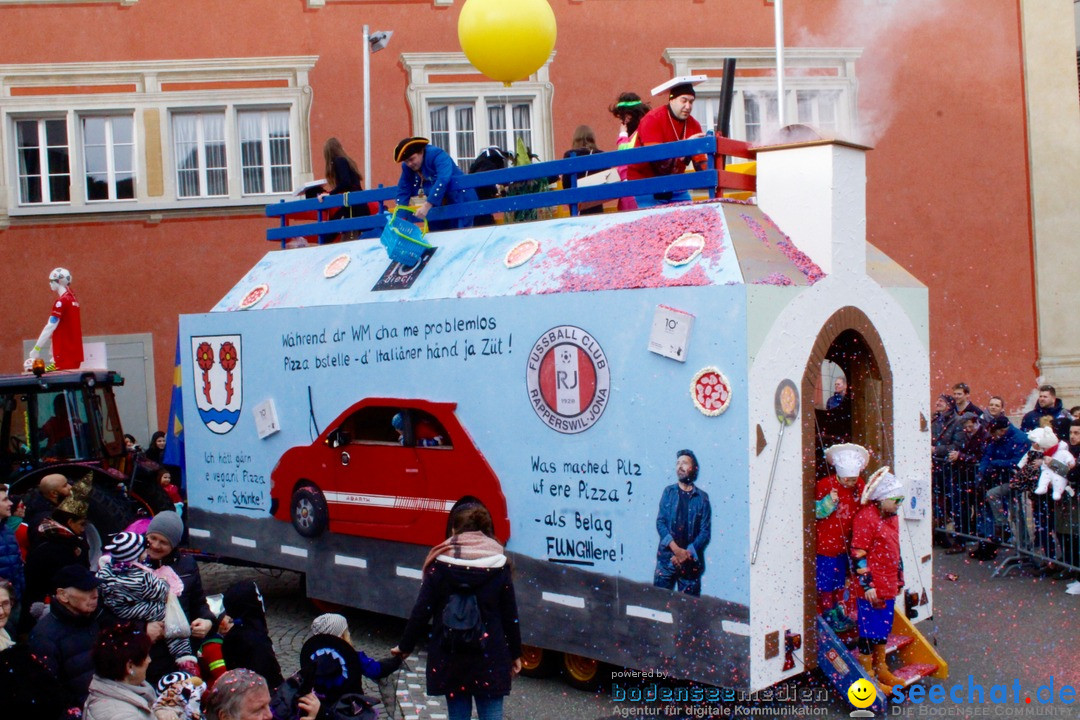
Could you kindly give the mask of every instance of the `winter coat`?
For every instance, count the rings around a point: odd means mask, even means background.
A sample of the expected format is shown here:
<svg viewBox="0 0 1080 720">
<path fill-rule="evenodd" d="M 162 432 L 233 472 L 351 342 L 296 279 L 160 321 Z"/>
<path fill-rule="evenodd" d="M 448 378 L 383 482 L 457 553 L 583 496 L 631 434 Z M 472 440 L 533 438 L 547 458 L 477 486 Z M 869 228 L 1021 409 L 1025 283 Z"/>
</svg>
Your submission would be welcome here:
<svg viewBox="0 0 1080 720">
<path fill-rule="evenodd" d="M 178 549 L 175 550 L 160 561 L 147 561 L 147 565 L 151 567 L 169 566 L 183 583 L 184 588 L 178 599 L 189 622 L 199 618 L 214 621 L 214 616 L 208 605 L 201 581 L 201 577 L 197 563 L 191 556 L 179 553 Z M 147 673 L 147 680 L 154 685 L 164 675 L 177 669 L 166 642 L 158 642 L 151 647 L 151 663 Z M 200 641 L 196 638 L 192 638 L 192 645 L 196 647 Z"/>
<path fill-rule="evenodd" d="M 962 443 L 956 448 L 958 452 L 957 462 L 963 463 L 971 465 L 976 465 L 981 459 L 986 447 L 990 440 L 990 434 L 983 425 L 979 424 L 976 428 L 975 432 L 970 435 L 965 432 L 962 433 Z"/>
<path fill-rule="evenodd" d="M 90 684 L 89 695 L 85 705 L 83 720 L 152 720 L 152 706 L 156 699 L 156 694 L 151 686 L 144 681 L 141 685 L 132 685 L 94 675 Z"/>
<path fill-rule="evenodd" d="M 59 720 L 73 703 L 67 703 L 66 690 L 60 683 L 32 654 L 28 645 L 20 643 L 0 653 L 0 703 L 5 717 L 12 718 L 42 720 Z"/>
<path fill-rule="evenodd" d="M 25 510 L 24 517 L 28 527 L 28 538 L 30 547 L 34 547 L 39 541 L 39 529 L 42 523 L 49 519 L 56 506 L 42 495 L 35 486 L 24 495 Z"/>
<path fill-rule="evenodd" d="M 14 530 L 8 527 L 6 523 L 0 523 L 0 576 L 13 584 L 16 597 L 22 598 L 25 590 L 24 565 L 19 545 Z"/>
<path fill-rule="evenodd" d="M 1025 414 L 1022 419 L 1020 429 L 1026 432 L 1034 429 L 1039 426 L 1041 418 L 1048 415 L 1051 419 L 1051 427 L 1059 439 L 1067 440 L 1069 436 L 1069 429 L 1072 419 L 1071 415 L 1064 409 L 1062 400 L 1058 398 L 1050 408 L 1043 408 L 1037 402 L 1033 409 Z"/>
<path fill-rule="evenodd" d="M 268 631 L 262 597 L 254 581 L 245 581 L 234 584 L 224 594 L 224 611 L 233 619 L 233 626 L 225 636 L 222 649 L 226 665 L 230 670 L 245 668 L 255 671 L 265 678 L 271 691 L 275 690 L 284 680 Z"/>
<path fill-rule="evenodd" d="M 101 582 L 99 589 L 100 600 L 108 609 L 121 618 L 142 620 L 147 622 L 164 620 L 166 603 L 169 595 L 169 585 L 167 581 L 134 564 L 109 562 L 104 564 L 97 574 Z"/>
<path fill-rule="evenodd" d="M 51 519 L 47 519 L 40 527 L 38 544 L 32 547 L 27 556 L 25 567 L 26 590 L 23 600 L 23 608 L 27 611 L 32 603 L 42 601 L 56 590 L 51 581 L 57 571 L 69 565 L 78 564 L 90 570 L 90 556 L 88 542 L 81 536 L 75 535 L 70 529 Z"/>
<path fill-rule="evenodd" d="M 978 470 L 979 476 L 985 479 L 987 472 L 1010 474 L 1015 471 L 1017 464 L 1030 448 L 1031 444 L 1024 432 L 1010 424 L 1004 435 L 999 438 L 991 438 L 984 451 Z"/>
<path fill-rule="evenodd" d="M 935 413 L 931 426 L 933 450 L 933 458 L 936 463 L 945 463 L 948 453 L 959 448 L 965 440 L 962 424 L 958 415 L 950 409 L 943 413 Z"/>
<path fill-rule="evenodd" d="M 50 610 L 36 625 L 30 635 L 29 642 L 30 650 L 53 675 L 57 677 L 68 693 L 73 707 L 83 707 L 94 672 L 91 654 L 98 632 L 100 621 L 100 610 L 88 616 L 76 615 L 54 599 L 50 606 Z"/>
<path fill-rule="evenodd" d="M 428 645 L 427 678 L 427 695 L 454 695 L 463 692 L 487 698 L 507 696 L 511 688 L 511 663 L 521 655 L 521 636 L 511 570 L 505 563 L 498 567 L 484 567 L 489 558 L 477 561 L 457 560 L 448 563 L 441 556 L 426 569 L 421 588 L 399 646 L 405 654 L 411 653 L 426 629 L 428 621 L 432 620 L 432 629 Z M 475 594 L 486 634 L 484 648 L 475 655 L 452 654 L 444 645 L 443 611 L 454 589 L 462 585 L 471 588 Z"/>
</svg>

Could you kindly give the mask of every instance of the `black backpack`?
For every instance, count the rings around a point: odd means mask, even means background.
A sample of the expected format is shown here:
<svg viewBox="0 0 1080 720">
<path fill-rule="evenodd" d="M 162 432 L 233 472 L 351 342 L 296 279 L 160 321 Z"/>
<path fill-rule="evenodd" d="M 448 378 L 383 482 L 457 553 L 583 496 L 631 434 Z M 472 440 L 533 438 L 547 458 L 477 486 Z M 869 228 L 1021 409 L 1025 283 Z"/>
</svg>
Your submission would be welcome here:
<svg viewBox="0 0 1080 720">
<path fill-rule="evenodd" d="M 455 584 L 442 613 L 442 646 L 451 653 L 480 653 L 484 648 L 487 636 L 474 588 L 464 584 Z"/>
</svg>

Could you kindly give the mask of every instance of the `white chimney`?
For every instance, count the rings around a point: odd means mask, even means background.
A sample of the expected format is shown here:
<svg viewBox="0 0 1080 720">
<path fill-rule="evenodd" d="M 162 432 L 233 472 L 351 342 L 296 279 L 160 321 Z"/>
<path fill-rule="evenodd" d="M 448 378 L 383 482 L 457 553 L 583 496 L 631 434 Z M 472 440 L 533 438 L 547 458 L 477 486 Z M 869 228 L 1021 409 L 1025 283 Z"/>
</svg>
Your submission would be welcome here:
<svg viewBox="0 0 1080 720">
<path fill-rule="evenodd" d="M 867 147 L 836 140 L 823 140 L 757 148 L 757 203 L 790 238 L 795 245 L 809 256 L 827 275 L 864 275 L 866 270 L 866 184 L 865 155 Z"/>
</svg>

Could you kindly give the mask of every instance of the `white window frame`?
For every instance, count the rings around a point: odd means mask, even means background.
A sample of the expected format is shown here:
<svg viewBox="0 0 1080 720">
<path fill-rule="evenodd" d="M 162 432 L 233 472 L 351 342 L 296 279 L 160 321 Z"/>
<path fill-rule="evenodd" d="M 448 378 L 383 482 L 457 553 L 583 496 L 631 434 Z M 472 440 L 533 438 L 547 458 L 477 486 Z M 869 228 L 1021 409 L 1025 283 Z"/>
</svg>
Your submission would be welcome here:
<svg viewBox="0 0 1080 720">
<path fill-rule="evenodd" d="M 13 122 L 12 130 L 15 147 L 14 152 L 15 191 L 17 200 L 22 203 L 21 191 L 22 179 L 24 174 L 20 172 L 19 162 L 21 157 L 18 135 L 17 123 L 32 122 L 36 124 L 39 143 L 37 150 L 40 171 L 39 180 L 42 200 L 38 202 L 24 202 L 28 206 L 50 206 L 67 204 L 70 200 L 70 193 L 72 180 L 71 149 L 71 137 L 66 119 L 62 116 L 52 116 L 20 118 Z M 67 173 L 52 173 L 48 156 L 50 148 L 59 147 L 48 144 L 46 125 L 49 122 L 62 122 L 65 130 L 65 148 L 67 152 L 68 164 Z M 69 200 L 52 200 L 51 178 L 55 175 L 66 175 L 68 179 L 68 188 Z"/>
<path fill-rule="evenodd" d="M 172 111 L 169 118 L 170 148 L 172 154 L 174 177 L 177 199 L 228 197 L 229 168 L 228 137 L 228 116 L 226 109 L 222 108 L 188 111 Z M 189 118 L 194 120 L 194 143 L 196 168 L 181 168 L 179 164 L 181 158 L 179 150 L 176 124 L 180 118 Z M 221 141 L 225 149 L 224 167 L 208 167 L 208 143 L 218 143 L 217 138 L 207 141 L 206 119 L 210 117 L 220 117 L 223 130 Z M 181 172 L 190 172 L 194 169 L 198 181 L 198 193 L 185 195 L 181 193 Z M 226 174 L 224 193 L 211 193 L 210 188 L 210 172 L 224 169 Z"/>
<path fill-rule="evenodd" d="M 775 48 L 668 48 L 662 56 L 673 66 L 672 76 L 707 74 L 709 79 L 697 86 L 698 103 L 695 109 L 695 116 L 701 115 L 712 121 L 720 96 L 724 58 L 736 58 L 736 75 L 730 125 L 730 137 L 746 141 L 746 98 L 755 93 L 771 93 L 774 98 L 777 88 L 775 73 L 776 64 Z M 836 92 L 835 130 L 823 132 L 825 136 L 858 142 L 858 83 L 854 65 L 863 52 L 862 48 L 785 48 L 785 107 L 790 121 L 796 122 L 800 92 Z M 738 72 L 747 69 L 757 71 L 773 70 L 773 74 L 742 75 Z M 765 127 L 765 137 L 777 126 L 777 118 L 769 116 L 773 127 Z"/>
<path fill-rule="evenodd" d="M 82 159 L 81 174 L 84 197 L 87 204 L 126 202 L 134 202 L 138 194 L 139 177 L 137 172 L 136 163 L 138 143 L 137 129 L 133 113 L 81 113 L 78 118 L 80 131 L 79 140 L 82 150 Z M 109 197 L 93 199 L 89 197 L 90 185 L 87 181 L 90 171 L 87 166 L 88 158 L 86 134 L 86 124 L 88 120 L 104 120 L 105 177 Z M 122 145 L 130 145 L 132 185 L 133 196 L 129 198 L 117 198 L 117 179 L 118 171 L 116 167 L 117 148 Z M 131 143 L 118 144 L 114 137 L 114 122 L 118 119 L 125 119 L 131 121 Z"/>
<path fill-rule="evenodd" d="M 312 93 L 308 78 L 317 56 L 287 56 L 283 57 L 87 63 L 0 65 L 0 228 L 6 226 L 10 217 L 58 216 L 91 213 L 119 213 L 146 212 L 152 218 L 171 211 L 262 206 L 274 199 L 291 195 L 291 190 L 313 180 L 310 123 Z M 134 200 L 86 201 L 85 157 L 82 145 L 81 117 L 128 114 L 134 119 L 136 196 Z M 228 192 L 226 196 L 179 197 L 172 114 L 223 110 L 226 114 L 226 153 Z M 64 118 L 67 125 L 71 200 L 48 203 L 21 203 L 15 123 L 20 120 L 42 120 Z M 291 187 L 289 192 L 244 194 L 241 182 L 237 111 L 288 109 Z M 119 91 L 72 93 L 67 87 L 128 86 Z M 50 87 L 58 87 L 56 94 L 47 92 Z M 151 196 L 151 180 L 157 185 Z M 150 149 L 161 150 L 156 158 Z M 35 92 L 17 92 L 22 87 Z"/>
<path fill-rule="evenodd" d="M 552 108 L 553 86 L 550 80 L 549 67 L 556 54 L 551 54 L 546 63 L 527 79 L 506 87 L 479 74 L 462 53 L 405 53 L 400 57 L 409 76 L 407 98 L 411 109 L 413 134 L 430 137 L 431 130 L 430 111 L 436 106 L 473 104 L 474 151 L 478 152 L 489 145 L 490 132 L 487 109 L 489 103 L 506 105 L 509 110 L 516 103 L 531 103 L 531 122 L 532 152 L 543 160 L 554 159 L 554 149 Z M 476 76 L 476 80 L 456 82 L 447 81 L 439 82 L 437 77 L 448 76 Z M 452 157 L 458 162 L 453 134 L 451 134 Z M 514 136 L 508 127 L 508 140 Z M 514 147 L 503 148 L 513 153 Z M 449 127 L 454 128 L 453 117 Z M 512 124 L 512 118 L 508 118 L 508 124 Z"/>
<path fill-rule="evenodd" d="M 250 191 L 243 186 L 243 178 L 244 170 L 242 152 L 238 155 L 240 164 L 238 168 L 242 187 L 242 194 L 246 196 L 263 196 L 288 194 L 292 192 L 293 187 L 283 190 L 273 190 L 274 168 L 279 166 L 275 166 L 272 162 L 271 141 L 269 123 L 269 113 L 275 113 L 288 112 L 288 108 L 272 107 L 237 107 L 236 120 L 237 148 L 241 148 L 244 141 L 240 134 L 240 114 L 259 114 L 260 132 L 259 138 L 261 153 L 263 161 L 261 169 L 263 191 Z M 293 144 L 293 137 L 290 127 L 289 144 L 290 167 L 293 162 L 294 151 Z"/>
</svg>

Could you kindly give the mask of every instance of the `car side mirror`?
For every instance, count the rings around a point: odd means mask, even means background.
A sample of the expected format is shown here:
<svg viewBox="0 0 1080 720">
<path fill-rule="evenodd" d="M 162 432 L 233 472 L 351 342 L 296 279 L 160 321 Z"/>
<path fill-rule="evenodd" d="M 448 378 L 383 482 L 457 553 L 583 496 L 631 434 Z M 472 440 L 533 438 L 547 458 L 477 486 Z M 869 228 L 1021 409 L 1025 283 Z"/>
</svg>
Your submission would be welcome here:
<svg viewBox="0 0 1080 720">
<path fill-rule="evenodd" d="M 349 444 L 350 440 L 350 436 L 347 431 L 339 429 L 328 436 L 327 441 L 330 447 L 335 448 Z"/>
</svg>

